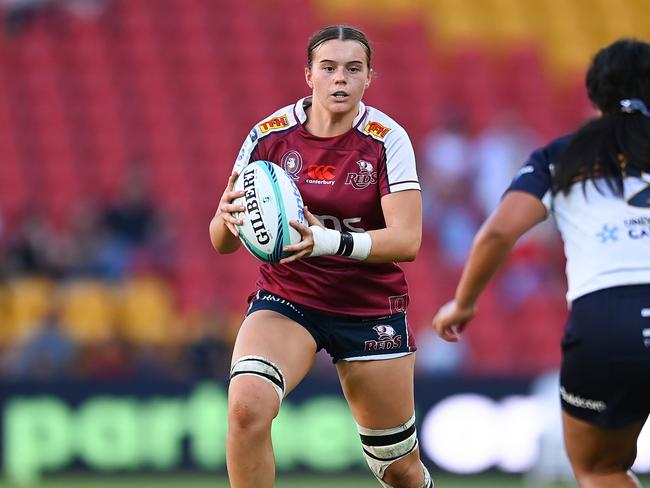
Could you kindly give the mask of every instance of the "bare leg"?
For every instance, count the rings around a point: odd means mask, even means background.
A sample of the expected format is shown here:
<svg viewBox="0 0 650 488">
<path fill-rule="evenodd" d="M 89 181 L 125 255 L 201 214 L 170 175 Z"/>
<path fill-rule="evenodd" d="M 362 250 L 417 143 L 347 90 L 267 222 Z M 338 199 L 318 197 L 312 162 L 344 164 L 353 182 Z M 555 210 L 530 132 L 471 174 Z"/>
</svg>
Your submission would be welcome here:
<svg viewBox="0 0 650 488">
<path fill-rule="evenodd" d="M 271 438 L 271 424 L 279 411 L 280 399 L 272 384 L 259 376 L 243 375 L 232 379 L 229 389 L 229 405 L 227 447 L 227 464 L 229 477 L 232 488 L 270 488 L 274 487 L 275 469 Z M 233 363 L 239 358 L 249 355 L 264 357 L 279 367 L 283 374 L 286 386 L 285 394 L 289 392 L 301 381 L 313 364 L 316 348 L 315 342 L 310 334 L 300 325 L 281 315 L 271 311 L 258 311 L 246 318 L 239 332 L 233 352 Z"/>
<path fill-rule="evenodd" d="M 394 428 L 407 422 L 414 413 L 414 399 L 413 382 L 415 353 L 395 359 L 368 361 L 337 361 L 337 368 L 345 396 L 357 423 L 365 428 L 377 430 Z M 396 488 L 420 488 L 424 482 L 424 475 L 419 456 L 419 450 L 416 449 L 407 456 L 391 464 L 387 469 L 383 481 Z"/>
<path fill-rule="evenodd" d="M 641 421 L 620 429 L 608 430 L 600 428 L 562 412 L 566 450 L 580 488 L 638 488 L 642 486 L 630 470 L 636 457 L 636 446 L 638 437 L 645 421 Z"/>
</svg>

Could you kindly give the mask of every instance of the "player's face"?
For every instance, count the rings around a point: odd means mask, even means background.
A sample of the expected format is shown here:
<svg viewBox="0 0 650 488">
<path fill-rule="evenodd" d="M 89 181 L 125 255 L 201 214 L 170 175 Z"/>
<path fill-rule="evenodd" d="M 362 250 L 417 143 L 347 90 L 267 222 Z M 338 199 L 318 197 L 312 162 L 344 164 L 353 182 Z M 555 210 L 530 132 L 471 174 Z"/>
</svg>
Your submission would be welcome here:
<svg viewBox="0 0 650 488">
<path fill-rule="evenodd" d="M 371 73 L 367 65 L 365 49 L 361 43 L 351 40 L 328 40 L 315 49 L 311 67 L 306 68 L 306 77 L 308 85 L 312 88 L 315 101 L 332 113 L 339 114 L 356 111 L 364 92 L 371 80 Z"/>
</svg>

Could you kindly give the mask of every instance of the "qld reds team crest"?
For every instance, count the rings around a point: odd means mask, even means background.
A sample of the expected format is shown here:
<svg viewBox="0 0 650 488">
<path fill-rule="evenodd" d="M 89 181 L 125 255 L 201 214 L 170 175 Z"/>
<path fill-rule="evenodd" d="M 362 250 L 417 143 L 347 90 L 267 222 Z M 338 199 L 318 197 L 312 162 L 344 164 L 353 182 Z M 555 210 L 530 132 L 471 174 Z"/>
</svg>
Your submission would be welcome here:
<svg viewBox="0 0 650 488">
<path fill-rule="evenodd" d="M 290 177 L 294 180 L 299 180 L 299 173 L 303 165 L 303 161 L 302 157 L 299 152 L 295 150 L 291 150 L 284 154 L 281 160 L 281 166 Z"/>
</svg>

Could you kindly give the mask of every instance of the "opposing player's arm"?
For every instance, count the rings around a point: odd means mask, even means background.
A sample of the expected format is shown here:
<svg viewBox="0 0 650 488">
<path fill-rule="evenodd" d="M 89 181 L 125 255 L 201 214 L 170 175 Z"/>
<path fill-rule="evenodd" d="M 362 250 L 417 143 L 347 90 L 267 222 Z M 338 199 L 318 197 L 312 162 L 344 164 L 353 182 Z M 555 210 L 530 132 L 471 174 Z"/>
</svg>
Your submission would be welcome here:
<svg viewBox="0 0 650 488">
<path fill-rule="evenodd" d="M 239 239 L 237 230 L 235 226 L 243 224 L 241 220 L 235 218 L 231 213 L 245 210 L 243 205 L 233 205 L 233 200 L 244 195 L 243 191 L 236 192 L 232 190 L 238 173 L 233 172 L 229 178 L 226 188 L 220 199 L 217 210 L 209 225 L 209 232 L 212 245 L 219 253 L 224 254 L 231 253 L 235 251 L 240 247 L 241 243 Z"/>
<path fill-rule="evenodd" d="M 545 206 L 535 195 L 522 191 L 509 191 L 495 211 L 482 226 L 473 242 L 468 260 L 465 266 L 453 300 L 442 307 L 433 320 L 433 326 L 441 337 L 450 341 L 457 341 L 459 333 L 474 315 L 476 301 L 489 281 L 509 255 L 514 245 L 521 236 L 531 228 L 546 218 L 547 210 Z"/>
<path fill-rule="evenodd" d="M 368 232 L 372 240 L 372 247 L 367 260 L 371 262 L 401 262 L 414 260 L 420 248 L 422 232 L 422 211 L 421 192 L 417 190 L 408 190 L 384 195 L 381 202 L 386 228 L 375 230 Z"/>
<path fill-rule="evenodd" d="M 480 294 L 490 279 L 509 255 L 515 243 L 523 234 L 546 218 L 547 210 L 540 200 L 531 194 L 520 191 L 511 191 L 505 197 L 494 213 L 488 218 L 475 237 L 466 266 L 458 286 L 455 297 L 460 306 L 469 306 L 474 305 Z"/>
</svg>

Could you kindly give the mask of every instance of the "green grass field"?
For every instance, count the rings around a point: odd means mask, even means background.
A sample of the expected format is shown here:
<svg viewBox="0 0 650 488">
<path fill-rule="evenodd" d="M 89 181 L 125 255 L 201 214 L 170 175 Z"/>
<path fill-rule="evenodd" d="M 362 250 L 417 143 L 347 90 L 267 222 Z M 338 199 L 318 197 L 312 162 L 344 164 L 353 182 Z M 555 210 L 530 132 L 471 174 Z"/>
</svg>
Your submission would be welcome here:
<svg viewBox="0 0 650 488">
<path fill-rule="evenodd" d="M 163 477 L 141 476 L 124 477 L 70 476 L 57 476 L 47 477 L 40 483 L 28 488 L 226 488 L 230 485 L 223 477 L 193 476 L 185 476 L 171 475 Z M 360 476 L 348 477 L 335 476 L 329 477 L 320 477 L 306 476 L 279 478 L 275 488 L 378 488 L 379 484 L 369 476 L 365 477 Z M 520 487 L 533 488 L 532 485 L 527 485 L 518 477 L 488 476 L 469 476 L 465 477 L 436 475 L 434 479 L 436 483 L 436 488 L 511 488 Z M 556 484 L 551 486 L 555 488 L 564 488 L 575 487 L 575 484 Z M 17 488 L 13 485 L 0 482 L 0 488 Z"/>
<path fill-rule="evenodd" d="M 165 477 L 145 476 L 55 476 L 47 477 L 41 482 L 28 488 L 228 488 L 230 484 L 221 476 L 186 476 L 173 474 Z M 525 482 L 521 477 L 513 476 L 486 475 L 474 476 L 461 476 L 435 475 L 436 488 L 576 488 L 575 483 L 543 485 L 535 485 Z M 287 477 L 278 479 L 276 488 L 378 488 L 379 484 L 370 477 L 356 476 L 344 477 L 334 475 L 330 477 L 319 476 Z M 26 488 L 13 485 L 0 481 L 0 488 Z M 642 480 L 645 486 L 650 486 L 650 478 L 646 477 Z"/>
</svg>

